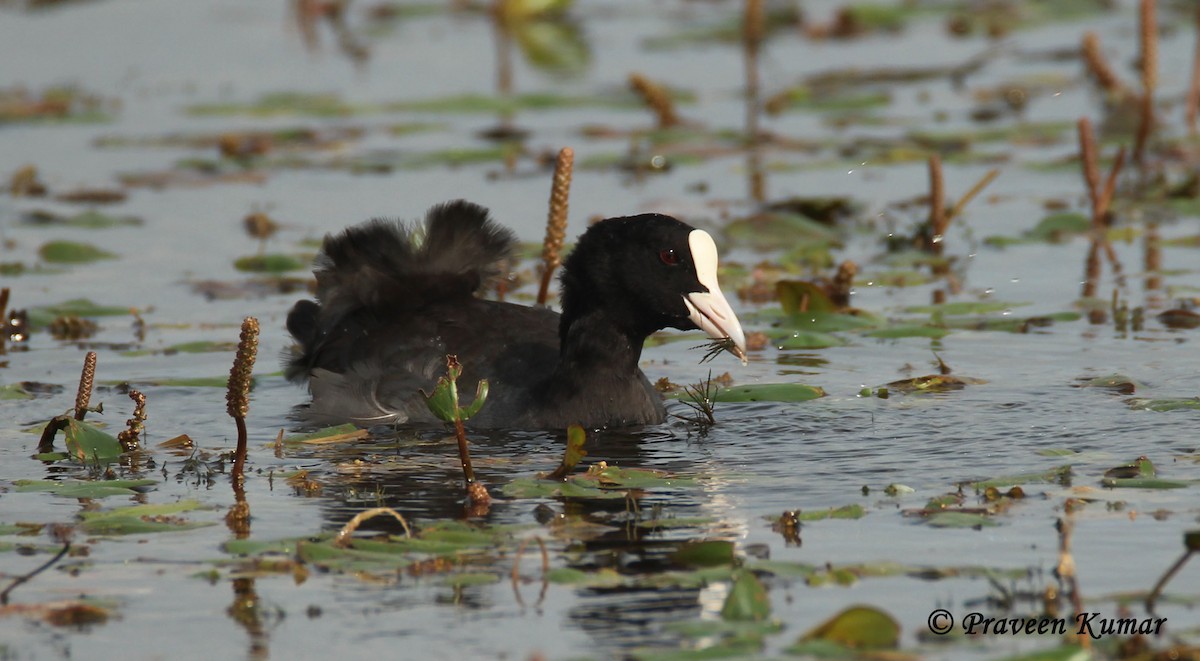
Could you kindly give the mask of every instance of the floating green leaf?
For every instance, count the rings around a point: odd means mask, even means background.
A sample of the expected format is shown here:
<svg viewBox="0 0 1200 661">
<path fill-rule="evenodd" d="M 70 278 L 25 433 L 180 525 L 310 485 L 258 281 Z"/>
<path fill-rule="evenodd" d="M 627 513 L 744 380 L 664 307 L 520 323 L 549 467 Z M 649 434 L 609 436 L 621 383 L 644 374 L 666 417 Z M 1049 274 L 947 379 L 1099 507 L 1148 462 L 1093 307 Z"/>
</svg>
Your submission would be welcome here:
<svg viewBox="0 0 1200 661">
<path fill-rule="evenodd" d="M 727 565 L 731 565 L 735 558 L 733 542 L 722 540 L 686 542 L 670 555 L 671 561 L 677 565 L 687 567 L 709 567 Z"/>
<path fill-rule="evenodd" d="M 63 240 L 44 243 L 39 250 L 39 254 L 44 261 L 52 263 L 71 264 L 80 264 L 93 262 L 106 259 L 115 259 L 115 255 L 91 245 Z"/>
<path fill-rule="evenodd" d="M 83 463 L 112 460 L 118 458 L 122 454 L 123 450 L 117 438 L 105 432 L 95 425 L 66 415 L 55 420 L 65 420 L 66 424 L 64 431 L 66 448 L 71 457 L 77 461 Z"/>
<path fill-rule="evenodd" d="M 836 335 L 821 332 L 796 330 L 785 336 L 771 341 L 779 350 L 795 350 L 816 349 L 847 345 L 848 341 Z"/>
<path fill-rule="evenodd" d="M 143 493 L 151 486 L 158 484 L 155 480 L 141 479 L 139 480 L 101 480 L 93 481 L 71 480 L 58 481 L 50 480 L 18 480 L 13 483 L 17 492 L 48 492 L 57 496 L 73 498 L 103 498 L 116 495 L 131 496 Z"/>
<path fill-rule="evenodd" d="M 832 508 L 825 510 L 817 510 L 797 512 L 795 516 L 799 521 L 813 521 L 827 519 L 857 519 L 865 516 L 865 510 L 861 505 L 851 504 L 836 508 Z"/>
<path fill-rule="evenodd" d="M 852 606 L 840 612 L 800 637 L 796 646 L 787 650 L 792 653 L 804 653 L 803 644 L 820 641 L 832 643 L 840 647 L 855 650 L 870 650 L 893 649 L 899 646 L 900 627 L 896 620 L 882 610 L 869 606 Z"/>
<path fill-rule="evenodd" d="M 261 254 L 241 257 L 235 260 L 234 267 L 241 272 L 265 273 L 272 273 L 276 274 L 306 269 L 310 263 L 308 259 L 286 254 Z"/>
<path fill-rule="evenodd" d="M 922 338 L 938 339 L 946 335 L 950 332 L 946 327 L 923 325 L 894 325 L 865 332 L 867 336 L 885 339 Z"/>
<path fill-rule="evenodd" d="M 1144 477 L 1146 478 L 1138 478 L 1102 478 L 1101 483 L 1104 487 L 1115 488 L 1163 489 L 1169 489 L 1186 488 L 1192 486 L 1193 482 Z"/>
<path fill-rule="evenodd" d="M 121 352 L 123 356 L 132 357 L 156 354 L 171 355 L 182 353 L 235 352 L 238 344 L 224 341 L 203 340 L 173 345 L 159 349 L 147 349 Z"/>
<path fill-rule="evenodd" d="M 766 589 L 752 572 L 746 570 L 742 570 L 736 573 L 733 584 L 721 610 L 721 618 L 727 621 L 753 621 L 757 622 L 765 620 L 770 616 L 771 608 Z"/>
<path fill-rule="evenodd" d="M 998 477 L 972 483 L 972 487 L 977 490 L 981 490 L 991 487 L 1001 487 L 1034 483 L 1053 483 L 1065 485 L 1069 485 L 1072 473 L 1071 465 L 1063 465 L 1046 471 L 1026 473 Z"/>
<path fill-rule="evenodd" d="M 923 520 L 927 525 L 937 528 L 974 528 L 999 526 L 999 524 L 986 514 L 971 512 L 949 511 L 941 511 L 930 515 Z"/>
<path fill-rule="evenodd" d="M 0 385 L 0 400 L 22 400 L 33 399 L 35 396 L 26 389 L 23 384 L 19 383 Z"/>
<path fill-rule="evenodd" d="M 1159 412 L 1167 412 L 1181 410 L 1200 410 L 1200 397 L 1195 397 L 1191 398 L 1162 398 L 1158 399 L 1136 398 L 1132 398 L 1126 401 L 1130 408 L 1140 410 L 1145 410 Z"/>
<path fill-rule="evenodd" d="M 822 397 L 826 394 L 821 387 L 798 384 L 775 383 L 749 384 L 722 388 L 714 393 L 713 400 L 719 402 L 754 402 L 763 401 L 786 402 L 802 402 Z"/>
<path fill-rule="evenodd" d="M 162 504 L 138 505 L 110 510 L 82 513 L 81 528 L 90 535 L 124 535 L 187 530 L 215 524 L 208 522 L 195 522 L 186 520 L 176 515 L 186 512 L 206 508 L 203 504 L 195 500 L 185 500 L 174 503 Z"/>
</svg>

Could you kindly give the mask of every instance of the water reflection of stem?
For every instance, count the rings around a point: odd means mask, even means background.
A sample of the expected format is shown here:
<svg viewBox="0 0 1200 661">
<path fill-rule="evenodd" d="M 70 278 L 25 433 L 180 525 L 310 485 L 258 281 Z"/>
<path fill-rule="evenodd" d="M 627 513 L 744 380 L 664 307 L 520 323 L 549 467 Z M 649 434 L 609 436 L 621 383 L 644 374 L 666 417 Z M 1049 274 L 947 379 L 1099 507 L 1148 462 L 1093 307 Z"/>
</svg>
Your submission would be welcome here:
<svg viewBox="0 0 1200 661">
<path fill-rule="evenodd" d="M 1162 278 L 1161 239 L 1158 228 L 1158 222 L 1148 222 L 1145 229 L 1144 238 L 1144 288 L 1147 294 L 1147 305 L 1154 307 L 1157 301 L 1151 301 L 1151 295 L 1161 291 L 1163 284 Z"/>
<path fill-rule="evenodd" d="M 1117 179 L 1125 159 L 1125 150 L 1122 146 L 1115 158 L 1102 188 L 1100 182 L 1098 158 L 1091 121 L 1085 117 L 1078 120 L 1078 135 L 1083 176 L 1087 189 L 1091 210 L 1091 242 L 1085 264 L 1085 278 L 1082 294 L 1084 298 L 1096 298 L 1100 273 L 1100 252 L 1102 248 L 1119 282 L 1123 279 L 1121 265 L 1107 236 L 1109 209 L 1116 190 Z M 1091 317 L 1093 323 L 1103 323 L 1103 310 L 1092 310 Z"/>
<path fill-rule="evenodd" d="M 40 573 L 52 566 L 68 553 L 71 547 L 70 541 L 66 541 L 63 546 L 52 558 L 33 570 L 25 574 L 14 579 L 12 583 L 0 593 L 0 605 L 7 605 L 9 601 L 9 594 L 17 587 L 27 582 Z"/>
<path fill-rule="evenodd" d="M 559 151 L 553 176 L 546 233 L 543 245 L 542 256 L 543 260 L 541 281 L 537 297 L 537 305 L 545 305 L 548 298 L 549 288 L 554 272 L 561 264 L 560 252 L 564 241 L 569 209 L 569 196 L 573 164 L 573 150 L 566 146 Z"/>
<path fill-rule="evenodd" d="M 96 352 L 89 351 L 86 355 L 77 392 L 74 411 L 74 416 L 76 420 L 83 420 L 87 412 L 93 387 L 97 360 L 97 356 Z"/>
<path fill-rule="evenodd" d="M 1064 506 L 1065 513 L 1064 517 L 1058 520 L 1058 529 L 1060 541 L 1059 556 L 1059 561 L 1056 567 L 1056 572 L 1059 578 L 1070 592 L 1070 597 L 1073 611 L 1071 619 L 1083 613 L 1082 601 L 1077 580 L 1073 558 L 1071 551 L 1071 540 L 1074 525 L 1072 508 L 1074 504 L 1069 501 Z M 1078 643 L 1085 648 L 1090 648 L 1090 638 L 1082 631 L 1077 634 Z"/>
<path fill-rule="evenodd" d="M 530 540 L 527 538 L 522 540 L 515 551 L 513 565 L 511 572 L 511 580 L 515 598 L 521 607 L 525 606 L 519 586 L 520 574 L 519 567 L 521 558 Z M 541 538 L 536 536 L 532 538 L 537 543 L 540 549 L 542 562 L 542 586 L 536 606 L 540 606 L 544 600 L 549 584 L 548 575 L 550 564 L 547 547 Z"/>
<path fill-rule="evenodd" d="M 233 590 L 233 600 L 226 613 L 250 635 L 250 647 L 247 657 L 253 659 L 264 659 L 269 658 L 268 641 L 261 611 L 261 601 L 257 593 L 255 585 L 255 579 L 251 577 L 233 578 L 232 584 Z"/>
<path fill-rule="evenodd" d="M 1143 164 L 1145 147 L 1154 124 L 1154 112 L 1153 95 L 1157 81 L 1158 51 L 1157 39 L 1156 0 L 1140 0 L 1139 9 L 1140 31 L 1140 69 L 1143 92 L 1141 99 L 1141 115 L 1134 148 L 1133 159 L 1139 166 Z"/>
<path fill-rule="evenodd" d="M 1155 605 L 1162 592 L 1165 588 L 1167 584 L 1182 567 L 1195 551 L 1195 548 L 1188 546 L 1183 554 L 1163 575 L 1157 582 L 1146 599 L 1145 606 L 1147 612 L 1153 615 L 1155 612 Z M 1194 531 L 1185 534 L 1185 544 L 1194 536 L 1200 534 Z"/>
</svg>

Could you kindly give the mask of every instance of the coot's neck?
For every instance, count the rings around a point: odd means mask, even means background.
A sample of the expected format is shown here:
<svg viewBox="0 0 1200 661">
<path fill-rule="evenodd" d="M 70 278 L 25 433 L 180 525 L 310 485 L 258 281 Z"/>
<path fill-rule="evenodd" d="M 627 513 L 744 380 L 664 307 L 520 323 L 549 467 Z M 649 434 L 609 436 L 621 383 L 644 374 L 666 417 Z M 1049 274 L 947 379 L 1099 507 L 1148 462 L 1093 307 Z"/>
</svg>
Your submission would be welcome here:
<svg viewBox="0 0 1200 661">
<path fill-rule="evenodd" d="M 558 374 L 571 373 L 581 376 L 586 380 L 589 374 L 634 374 L 637 370 L 643 344 L 648 334 L 638 329 L 627 328 L 607 310 L 593 309 L 578 315 L 568 317 L 565 309 L 560 325 L 560 357 Z"/>
</svg>

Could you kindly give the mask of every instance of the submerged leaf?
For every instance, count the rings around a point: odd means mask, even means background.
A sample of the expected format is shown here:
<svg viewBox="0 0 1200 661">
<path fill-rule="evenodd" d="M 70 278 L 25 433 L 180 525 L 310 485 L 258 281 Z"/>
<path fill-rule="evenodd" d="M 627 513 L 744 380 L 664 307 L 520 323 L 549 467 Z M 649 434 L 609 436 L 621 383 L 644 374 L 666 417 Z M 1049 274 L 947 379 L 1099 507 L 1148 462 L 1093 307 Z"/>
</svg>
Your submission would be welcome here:
<svg viewBox="0 0 1200 661">
<path fill-rule="evenodd" d="M 59 481 L 51 480 L 18 480 L 13 483 L 17 492 L 48 492 L 57 496 L 73 498 L 103 498 L 115 495 L 133 496 L 146 491 L 148 487 L 157 484 L 155 480 L 141 479 L 139 480 L 100 480 L 96 481 L 70 480 Z"/>
</svg>

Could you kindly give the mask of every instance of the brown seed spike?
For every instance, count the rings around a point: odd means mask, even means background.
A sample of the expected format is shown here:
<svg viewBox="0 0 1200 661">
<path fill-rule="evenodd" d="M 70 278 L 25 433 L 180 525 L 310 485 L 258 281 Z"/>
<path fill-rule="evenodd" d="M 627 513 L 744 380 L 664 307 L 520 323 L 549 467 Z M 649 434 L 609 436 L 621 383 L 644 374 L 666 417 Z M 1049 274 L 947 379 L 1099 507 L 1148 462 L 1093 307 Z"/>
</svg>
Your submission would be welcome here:
<svg viewBox="0 0 1200 661">
<path fill-rule="evenodd" d="M 242 323 L 240 338 L 235 360 L 230 373 L 227 394 L 227 412 L 231 417 L 244 419 L 248 412 L 248 396 L 250 388 L 252 372 L 257 352 L 259 325 L 257 318 L 247 316 Z"/>
<path fill-rule="evenodd" d="M 537 298 L 538 305 L 545 305 L 548 298 L 549 286 L 554 272 L 561 264 L 561 250 L 565 236 L 568 216 L 570 186 L 572 177 L 574 154 L 571 148 L 565 147 L 559 151 L 553 177 L 546 233 L 543 245 L 543 264 L 542 277 Z"/>
<path fill-rule="evenodd" d="M 94 352 L 88 352 L 85 357 L 85 361 L 81 375 L 75 404 L 74 415 L 76 420 L 83 420 L 87 412 L 93 387 L 97 360 L 97 354 Z"/>
<path fill-rule="evenodd" d="M 1127 95 L 1128 91 L 1112 69 L 1102 53 L 1099 38 L 1095 33 L 1089 31 L 1084 34 L 1082 45 L 1083 57 L 1088 70 L 1095 78 L 1097 83 L 1110 94 L 1122 96 Z"/>
<path fill-rule="evenodd" d="M 659 128 L 668 128 L 679 125 L 681 121 L 675 111 L 673 101 L 665 88 L 638 73 L 631 73 L 629 77 L 629 83 L 633 91 L 637 93 L 656 114 Z"/>
<path fill-rule="evenodd" d="M 146 396 L 139 391 L 131 389 L 128 394 L 136 405 L 131 417 L 127 422 L 127 428 L 117 436 L 124 452 L 130 452 L 139 449 L 140 434 L 144 429 L 144 421 L 148 418 L 145 412 Z"/>
</svg>

